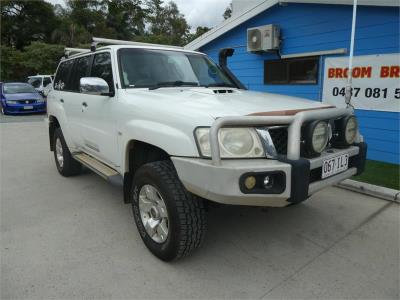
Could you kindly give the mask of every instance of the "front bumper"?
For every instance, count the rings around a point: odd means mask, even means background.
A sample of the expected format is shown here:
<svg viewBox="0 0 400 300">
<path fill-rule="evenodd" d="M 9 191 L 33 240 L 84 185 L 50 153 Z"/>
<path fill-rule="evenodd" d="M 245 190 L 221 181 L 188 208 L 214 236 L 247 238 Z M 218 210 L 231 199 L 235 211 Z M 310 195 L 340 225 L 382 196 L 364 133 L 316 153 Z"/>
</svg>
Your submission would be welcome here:
<svg viewBox="0 0 400 300">
<path fill-rule="evenodd" d="M 324 152 L 320 157 L 309 159 L 290 160 L 285 157 L 280 157 L 279 160 L 263 159 L 222 160 L 220 164 L 216 165 L 210 160 L 197 158 L 191 158 L 173 157 L 172 160 L 180 179 L 187 190 L 203 198 L 220 203 L 238 205 L 282 207 L 287 205 L 304 201 L 311 195 L 325 187 L 330 186 L 354 175 L 360 174 L 364 169 L 367 147 L 364 142 L 346 149 L 330 149 L 329 152 Z M 243 174 L 252 173 L 268 173 L 284 173 L 284 188 L 277 194 L 260 193 L 262 194 L 244 193 L 240 187 L 240 181 Z M 345 171 L 325 179 L 321 179 L 322 161 L 342 154 L 349 154 L 349 168 Z"/>
<path fill-rule="evenodd" d="M 41 102 L 43 103 L 20 104 L 7 104 L 3 106 L 3 109 L 5 113 L 12 114 L 22 114 L 37 113 L 41 113 L 46 112 L 46 102 Z M 25 109 L 25 108 L 27 107 L 31 107 L 33 108 Z"/>
</svg>

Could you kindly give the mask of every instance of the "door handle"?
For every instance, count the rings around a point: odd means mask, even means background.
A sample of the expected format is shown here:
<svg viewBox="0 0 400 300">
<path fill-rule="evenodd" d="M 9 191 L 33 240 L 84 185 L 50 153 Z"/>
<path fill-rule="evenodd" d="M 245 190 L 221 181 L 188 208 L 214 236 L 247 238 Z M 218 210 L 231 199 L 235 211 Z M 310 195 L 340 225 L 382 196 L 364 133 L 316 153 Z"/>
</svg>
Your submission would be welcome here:
<svg viewBox="0 0 400 300">
<path fill-rule="evenodd" d="M 60 102 L 63 103 L 64 103 L 64 99 L 60 99 Z"/>
</svg>

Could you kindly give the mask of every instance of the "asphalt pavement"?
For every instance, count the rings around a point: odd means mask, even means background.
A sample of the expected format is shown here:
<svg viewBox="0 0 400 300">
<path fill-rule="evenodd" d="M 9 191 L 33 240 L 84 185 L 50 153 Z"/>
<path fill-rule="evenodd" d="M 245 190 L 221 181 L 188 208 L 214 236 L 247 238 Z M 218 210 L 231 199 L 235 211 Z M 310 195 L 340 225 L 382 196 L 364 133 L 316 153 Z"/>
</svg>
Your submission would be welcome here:
<svg viewBox="0 0 400 300">
<path fill-rule="evenodd" d="M 58 174 L 49 147 L 47 130 L 42 116 L 0 117 L 0 156 L 1 278 L 1 299 L 182 299 L 194 298 L 201 299 L 319 299 L 399 299 L 399 204 L 393 203 L 334 187 L 319 192 L 301 205 L 284 208 L 261 208 L 226 206 L 212 209 L 208 214 L 209 220 L 207 236 L 203 247 L 189 257 L 173 263 L 165 263 L 154 257 L 143 244 L 134 223 L 130 206 L 123 203 L 122 191 L 89 171 L 77 177 L 65 178 Z"/>
</svg>

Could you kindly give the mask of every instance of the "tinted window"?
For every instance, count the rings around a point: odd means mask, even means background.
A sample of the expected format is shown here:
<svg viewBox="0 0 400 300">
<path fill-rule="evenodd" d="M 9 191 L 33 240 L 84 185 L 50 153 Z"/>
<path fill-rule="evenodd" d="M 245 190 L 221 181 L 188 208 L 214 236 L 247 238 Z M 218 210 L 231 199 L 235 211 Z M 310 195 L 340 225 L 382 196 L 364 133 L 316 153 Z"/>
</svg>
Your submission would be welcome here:
<svg viewBox="0 0 400 300">
<path fill-rule="evenodd" d="M 60 64 L 59 68 L 58 68 L 54 83 L 54 89 L 59 90 L 70 90 L 69 77 L 69 76 L 74 60 L 69 60 Z"/>
<path fill-rule="evenodd" d="M 47 85 L 51 83 L 51 78 L 49 77 L 45 77 L 43 80 L 43 86 L 46 87 Z"/>
<path fill-rule="evenodd" d="M 286 59 L 274 61 L 265 61 L 264 72 L 264 84 L 317 84 L 318 80 L 319 57 L 309 57 L 309 58 L 291 59 Z"/>
<path fill-rule="evenodd" d="M 111 92 L 112 90 L 113 92 L 113 78 L 112 71 L 111 58 L 110 53 L 99 53 L 94 56 L 93 64 L 91 70 L 91 77 L 98 77 L 104 79 L 108 84 Z"/>
<path fill-rule="evenodd" d="M 80 90 L 80 78 L 89 76 L 89 68 L 90 64 L 91 56 L 85 56 L 75 59 L 74 65 L 71 77 L 71 90 L 74 91 L 79 92 Z"/>
</svg>

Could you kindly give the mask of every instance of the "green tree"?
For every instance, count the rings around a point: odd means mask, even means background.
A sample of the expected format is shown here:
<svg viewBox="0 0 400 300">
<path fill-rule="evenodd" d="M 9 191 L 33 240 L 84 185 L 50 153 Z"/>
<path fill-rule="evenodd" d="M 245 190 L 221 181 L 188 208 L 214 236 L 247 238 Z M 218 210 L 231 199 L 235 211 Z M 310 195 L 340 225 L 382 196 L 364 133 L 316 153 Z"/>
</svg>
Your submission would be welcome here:
<svg viewBox="0 0 400 300">
<path fill-rule="evenodd" d="M 106 23 L 108 27 L 113 28 L 116 33 L 117 39 L 130 39 L 137 35 L 143 35 L 145 31 L 145 23 L 146 11 L 142 8 L 140 0 L 116 0 L 112 1 L 106 1 L 107 7 Z"/>
<path fill-rule="evenodd" d="M 232 1 L 229 6 L 226 8 L 224 13 L 223 16 L 225 20 L 231 17 L 232 15 Z"/>
<path fill-rule="evenodd" d="M 28 75 L 43 74 L 53 74 L 61 57 L 64 55 L 64 45 L 54 45 L 38 42 L 33 42 L 28 47 L 23 48 L 23 52 L 12 47 L 1 45 L 1 57 L 0 55 L 1 66 L 0 81 L 6 81 L 13 80 L 24 81 Z"/>
<path fill-rule="evenodd" d="M 198 26 L 195 33 L 190 34 L 187 41 L 188 43 L 194 40 L 205 33 L 208 32 L 211 28 L 206 27 Z"/>
<path fill-rule="evenodd" d="M 154 39 L 162 43 L 184 46 L 190 38 L 190 28 L 183 14 L 181 14 L 175 2 L 171 1 L 166 5 L 164 5 L 162 0 L 150 0 L 147 2 L 148 10 L 148 20 L 150 24 L 150 29 L 148 34 L 141 39 L 151 43 Z"/>
<path fill-rule="evenodd" d="M 1 41 L 3 45 L 12 46 L 20 50 L 21 49 L 32 41 L 50 42 L 52 32 L 57 23 L 57 20 L 52 5 L 42 0 L 33 1 L 11 0 L 0 0 L 1 20 Z"/>
</svg>

